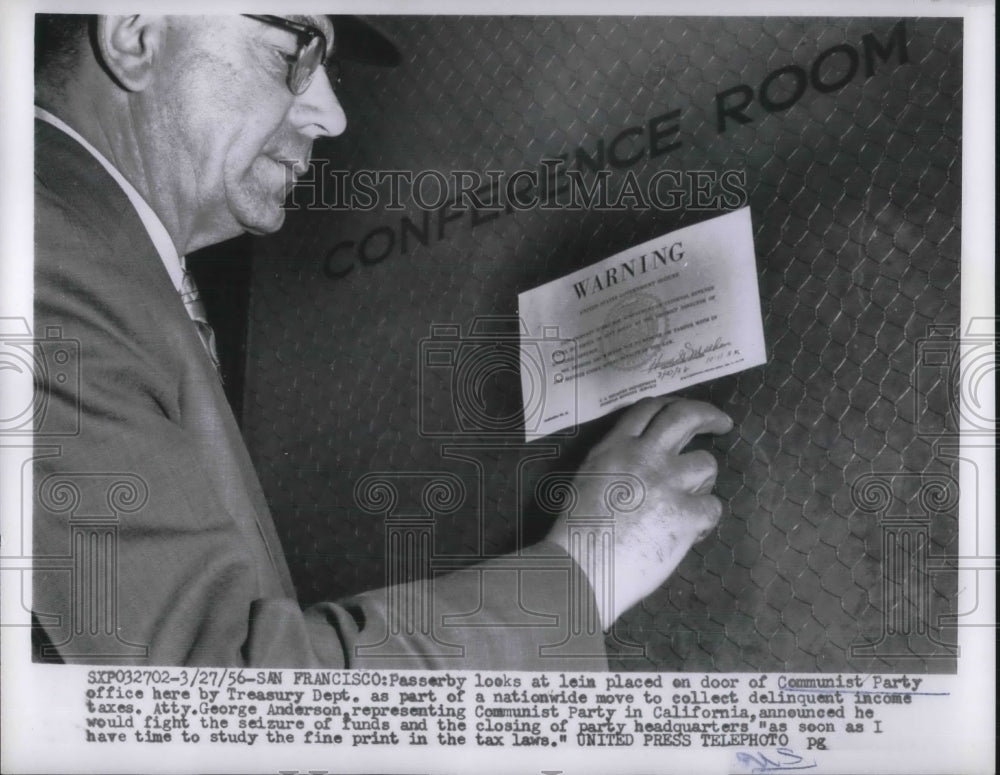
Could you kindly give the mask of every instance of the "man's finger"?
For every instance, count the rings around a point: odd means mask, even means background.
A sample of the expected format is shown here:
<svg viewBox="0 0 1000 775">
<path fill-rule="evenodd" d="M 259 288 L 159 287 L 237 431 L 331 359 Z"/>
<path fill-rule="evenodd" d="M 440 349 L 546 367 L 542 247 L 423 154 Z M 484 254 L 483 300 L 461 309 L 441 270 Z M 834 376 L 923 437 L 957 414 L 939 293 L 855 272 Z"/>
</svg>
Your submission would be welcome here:
<svg viewBox="0 0 1000 775">
<path fill-rule="evenodd" d="M 626 410 L 606 438 L 609 439 L 619 437 L 636 437 L 642 434 L 654 417 L 667 405 L 680 399 L 672 396 L 659 396 L 641 399 Z"/>
<path fill-rule="evenodd" d="M 724 511 L 722 501 L 714 495 L 698 495 L 689 497 L 686 501 L 687 510 L 690 517 L 689 527 L 697 532 L 698 540 L 709 534 L 718 524 Z"/>
<path fill-rule="evenodd" d="M 676 458 L 669 474 L 673 484 L 680 490 L 695 495 L 709 494 L 714 486 L 718 472 L 718 465 L 714 456 L 709 452 L 702 450 L 697 450 L 683 454 Z"/>
<path fill-rule="evenodd" d="M 721 434 L 729 432 L 733 426 L 733 422 L 729 416 L 714 406 L 700 401 L 678 400 L 663 407 L 650 421 L 642 437 L 653 441 L 658 447 L 672 454 L 679 454 L 695 435 L 706 433 Z"/>
</svg>

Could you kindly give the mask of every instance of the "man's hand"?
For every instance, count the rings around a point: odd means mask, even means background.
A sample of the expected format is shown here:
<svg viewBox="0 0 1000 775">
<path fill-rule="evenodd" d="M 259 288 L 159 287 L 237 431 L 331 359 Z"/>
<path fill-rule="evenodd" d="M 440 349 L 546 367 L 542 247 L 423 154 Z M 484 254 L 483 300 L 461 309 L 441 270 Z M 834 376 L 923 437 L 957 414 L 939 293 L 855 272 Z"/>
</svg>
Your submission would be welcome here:
<svg viewBox="0 0 1000 775">
<path fill-rule="evenodd" d="M 582 568 L 595 592 L 604 630 L 608 630 L 619 615 L 661 585 L 668 578 L 694 543 L 704 538 L 717 525 L 722 513 L 722 504 L 712 493 L 719 467 L 710 453 L 703 451 L 682 452 L 695 435 L 703 433 L 723 434 L 731 430 L 734 422 L 721 410 L 700 401 L 654 398 L 644 399 L 628 409 L 610 433 L 592 449 L 573 481 L 573 516 L 608 514 L 605 489 L 615 474 L 636 477 L 644 489 L 644 500 L 637 509 L 614 513 L 613 579 L 609 577 L 608 552 L 602 550 L 600 540 L 586 540 L 589 534 L 574 530 L 581 540 L 570 540 L 570 514 L 562 513 L 547 538 L 562 546 Z M 594 539 L 601 532 L 594 528 Z"/>
</svg>

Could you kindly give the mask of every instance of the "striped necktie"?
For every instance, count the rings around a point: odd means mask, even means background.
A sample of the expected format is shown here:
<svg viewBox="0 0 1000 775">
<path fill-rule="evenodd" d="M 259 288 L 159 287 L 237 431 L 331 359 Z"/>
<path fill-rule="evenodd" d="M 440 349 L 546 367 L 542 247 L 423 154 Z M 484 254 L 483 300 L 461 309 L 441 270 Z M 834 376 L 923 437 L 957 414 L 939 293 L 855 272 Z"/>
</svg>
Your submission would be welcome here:
<svg viewBox="0 0 1000 775">
<path fill-rule="evenodd" d="M 220 364 L 217 352 L 214 332 L 208 322 L 204 305 L 201 299 L 200 293 L 182 258 L 181 263 L 182 273 L 180 293 L 183 302 L 189 316 L 194 323 L 200 338 L 217 372 L 221 376 Z"/>
</svg>

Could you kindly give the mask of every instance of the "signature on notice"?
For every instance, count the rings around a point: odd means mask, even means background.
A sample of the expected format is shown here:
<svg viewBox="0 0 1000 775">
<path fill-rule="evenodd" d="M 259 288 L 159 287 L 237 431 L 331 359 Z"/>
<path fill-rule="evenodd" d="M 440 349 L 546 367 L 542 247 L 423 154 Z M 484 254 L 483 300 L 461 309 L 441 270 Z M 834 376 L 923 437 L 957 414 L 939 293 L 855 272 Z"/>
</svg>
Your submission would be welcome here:
<svg viewBox="0 0 1000 775">
<path fill-rule="evenodd" d="M 657 372 L 665 372 L 673 367 L 703 358 L 709 354 L 731 346 L 730 342 L 726 341 L 721 337 L 717 337 L 714 342 L 699 346 L 686 342 L 681 350 L 671 358 L 663 353 L 657 355 L 647 369 L 650 373 Z"/>
</svg>

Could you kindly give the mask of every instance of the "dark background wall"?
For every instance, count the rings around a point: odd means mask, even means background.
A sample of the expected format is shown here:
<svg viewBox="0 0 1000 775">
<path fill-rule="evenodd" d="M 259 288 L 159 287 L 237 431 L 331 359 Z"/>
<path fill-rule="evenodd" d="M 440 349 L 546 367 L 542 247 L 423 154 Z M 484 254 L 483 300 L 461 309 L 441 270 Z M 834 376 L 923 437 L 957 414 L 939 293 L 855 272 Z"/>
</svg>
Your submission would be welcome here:
<svg viewBox="0 0 1000 775">
<path fill-rule="evenodd" d="M 404 53 L 398 69 L 347 65 L 339 95 L 349 118 L 347 133 L 316 147 L 330 169 L 473 170 L 536 168 L 542 158 L 583 148 L 593 155 L 628 127 L 646 127 L 618 144 L 619 155 L 643 154 L 611 171 L 612 190 L 630 170 L 643 182 L 659 169 L 742 172 L 753 219 L 768 364 L 688 391 L 722 406 L 736 421 L 735 430 L 710 445 L 722 464 L 717 489 L 727 508 L 720 527 L 691 553 L 668 583 L 619 622 L 618 638 L 643 644 L 645 656 L 612 661 L 620 669 L 938 671 L 956 666 L 941 617 L 954 612 L 956 578 L 944 556 L 957 554 L 957 469 L 935 444 L 954 429 L 947 367 L 917 363 L 929 327 L 958 323 L 961 100 L 961 21 L 909 19 L 883 61 L 897 20 L 512 17 L 381 17 L 377 21 Z M 451 471 L 466 484 L 459 508 L 435 517 L 434 568 L 466 563 L 542 535 L 552 519 L 533 501 L 531 484 L 547 471 L 571 469 L 615 417 L 588 424 L 573 438 L 524 444 L 460 430 L 453 413 L 457 392 L 449 378 L 429 374 L 420 351 L 434 324 L 458 324 L 465 333 L 480 315 L 516 315 L 518 293 L 657 235 L 720 213 L 720 209 L 518 212 L 475 225 L 470 214 L 444 223 L 432 213 L 421 242 L 410 229 L 403 249 L 401 218 L 425 229 L 422 213 L 408 199 L 402 212 L 291 211 L 279 235 L 238 241 L 200 260 L 231 353 L 229 384 L 304 603 L 386 583 L 384 519 L 359 508 L 353 491 L 364 475 Z M 794 72 L 771 79 L 769 112 L 760 102 L 760 85 L 776 69 L 796 64 L 808 75 L 819 54 L 839 44 L 857 52 L 858 70 L 849 78 L 850 53 L 842 48 L 820 63 L 820 80 L 844 85 L 824 91 L 809 83 L 796 101 Z M 483 398 L 498 415 L 516 414 L 521 395 L 515 373 L 501 369 L 483 386 Z M 754 90 L 746 122 L 730 121 L 719 132 L 715 95 L 743 83 Z M 647 122 L 677 109 L 679 148 L 651 155 Z M 400 483 L 400 509 L 418 498 Z M 874 72 L 867 74 L 865 35 Z"/>
</svg>

